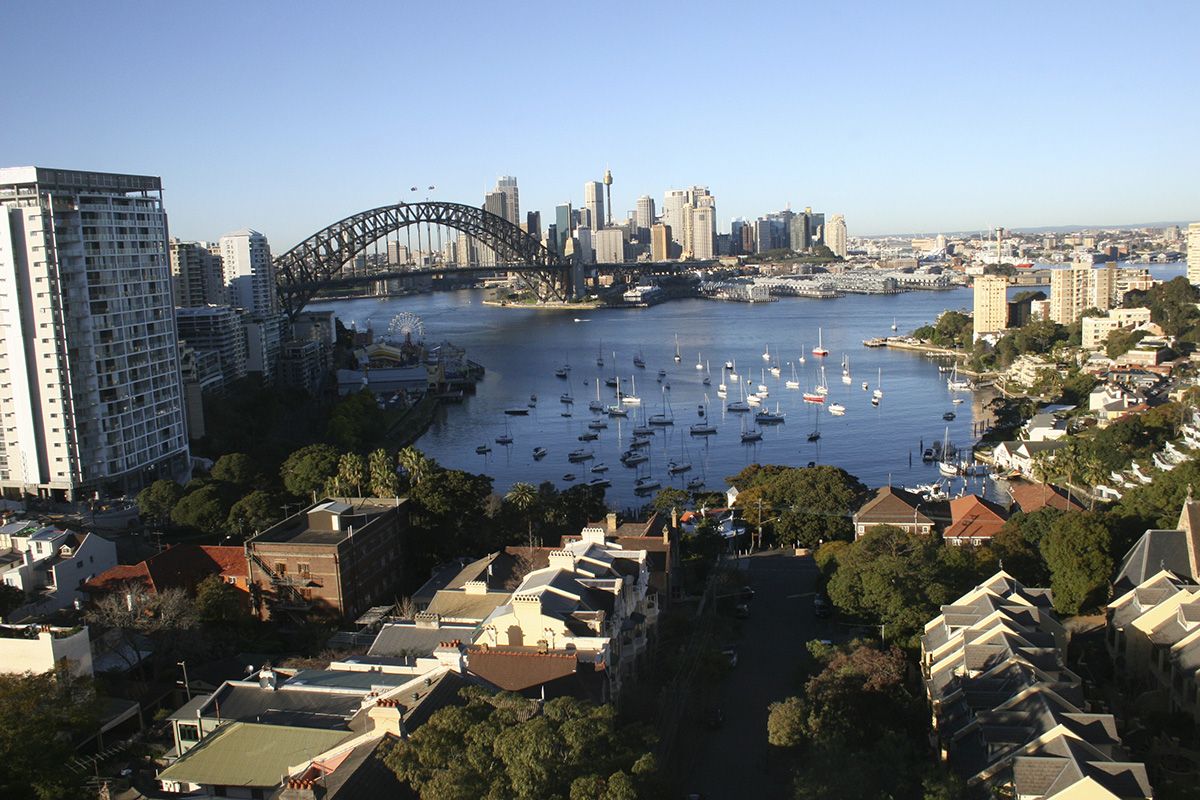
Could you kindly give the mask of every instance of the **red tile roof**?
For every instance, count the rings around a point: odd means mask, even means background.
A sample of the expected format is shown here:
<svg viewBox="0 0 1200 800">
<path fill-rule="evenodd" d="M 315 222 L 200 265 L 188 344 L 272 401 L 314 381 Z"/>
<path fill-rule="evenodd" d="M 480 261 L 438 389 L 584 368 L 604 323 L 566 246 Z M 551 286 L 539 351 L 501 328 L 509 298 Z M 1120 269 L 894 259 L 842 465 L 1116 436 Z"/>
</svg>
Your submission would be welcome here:
<svg viewBox="0 0 1200 800">
<path fill-rule="evenodd" d="M 577 657 L 573 654 L 549 652 L 543 653 L 532 647 L 468 647 L 468 671 L 504 690 L 517 691 L 547 683 L 574 674 L 577 668 Z"/>
<path fill-rule="evenodd" d="M 1009 515 L 1006 508 L 976 495 L 965 495 L 949 502 L 950 524 L 943 533 L 944 539 L 979 538 L 991 538 L 1002 528 Z"/>
<path fill-rule="evenodd" d="M 1010 489 L 1010 495 L 1017 510 L 1028 513 L 1047 506 L 1063 510 L 1077 510 L 1082 511 L 1086 508 L 1072 496 L 1069 500 L 1067 492 L 1049 483 L 1013 485 Z"/>
<path fill-rule="evenodd" d="M 210 575 L 217 574 L 223 577 L 245 577 L 247 573 L 245 554 L 241 547 L 180 544 L 171 547 L 138 564 L 117 566 L 82 584 L 81 589 L 92 594 L 104 594 L 124 589 L 129 583 L 139 584 L 150 593 L 160 593 L 169 588 L 181 588 L 193 595 L 198 584 Z"/>
</svg>

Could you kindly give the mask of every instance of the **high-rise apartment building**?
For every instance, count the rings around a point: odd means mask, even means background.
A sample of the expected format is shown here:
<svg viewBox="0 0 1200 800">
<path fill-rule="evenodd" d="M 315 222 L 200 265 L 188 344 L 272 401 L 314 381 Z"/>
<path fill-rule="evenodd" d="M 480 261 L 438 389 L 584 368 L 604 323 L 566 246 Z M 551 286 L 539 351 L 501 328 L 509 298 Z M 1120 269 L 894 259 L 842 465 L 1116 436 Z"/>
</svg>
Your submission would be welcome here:
<svg viewBox="0 0 1200 800">
<path fill-rule="evenodd" d="M 825 243 L 824 233 L 825 221 L 825 217 L 824 213 L 816 213 L 812 212 L 811 207 L 806 207 L 805 213 L 808 218 L 808 226 L 810 242 L 813 246 Z"/>
<path fill-rule="evenodd" d="M 996 275 L 984 275 L 976 278 L 974 282 L 974 305 L 973 328 L 976 336 L 998 332 L 1007 329 L 1008 311 L 1007 297 L 1008 281 L 1004 276 Z M 830 231 L 840 215 L 836 215 L 830 222 Z"/>
<path fill-rule="evenodd" d="M 1120 268 L 1112 264 L 1094 266 L 1090 264 L 1078 264 L 1074 266 L 1050 270 L 1051 281 L 1050 304 L 1050 318 L 1059 324 L 1068 325 L 1079 319 L 1083 311 L 1092 308 L 1102 311 L 1119 306 L 1125 293 L 1135 289 L 1144 291 L 1152 286 L 1154 282 L 1146 268 Z"/>
<path fill-rule="evenodd" d="M 590 181 L 585 184 L 585 208 L 587 212 L 588 222 L 593 230 L 599 230 L 605 226 L 604 185 L 599 181 Z"/>
<path fill-rule="evenodd" d="M 811 239 L 809 225 L 811 216 L 806 212 L 792 214 L 789 224 L 788 233 L 789 248 L 795 252 L 800 253 L 807 252 L 811 247 Z"/>
<path fill-rule="evenodd" d="M 715 207 L 706 205 L 691 209 L 691 251 L 694 258 L 701 260 L 710 260 L 714 258 L 716 234 L 715 227 Z"/>
<path fill-rule="evenodd" d="M 184 242 L 173 238 L 170 242 L 170 259 L 174 293 L 174 302 L 177 307 L 201 307 L 209 305 L 223 305 L 226 301 L 222 259 L 217 245 L 203 242 Z"/>
<path fill-rule="evenodd" d="M 264 235 L 247 227 L 221 236 L 219 246 L 223 265 L 224 279 L 229 304 L 257 314 L 274 314 L 277 310 L 274 268 L 268 242 Z"/>
<path fill-rule="evenodd" d="M 1187 277 L 1189 284 L 1200 285 L 1200 222 L 1189 223 L 1187 234 Z"/>
<path fill-rule="evenodd" d="M 825 236 L 825 243 L 836 256 L 845 258 L 847 254 L 847 230 L 843 214 L 837 214 L 832 216 L 826 227 Z"/>
<path fill-rule="evenodd" d="M 159 177 L 20 167 L 0 169 L 0 324 L 4 329 L 0 349 L 0 488 L 9 497 L 31 494 L 71 501 L 96 492 L 133 493 L 159 477 L 184 477 L 188 466 L 188 443 L 172 295 L 167 223 Z"/>
<path fill-rule="evenodd" d="M 636 227 L 640 228 L 649 229 L 653 227 L 655 220 L 655 208 L 653 199 L 648 195 L 643 195 L 637 201 L 635 215 L 635 221 Z"/>
<path fill-rule="evenodd" d="M 503 218 L 515 225 L 520 225 L 519 196 L 517 180 L 514 176 L 502 176 L 497 180 L 496 191 L 504 192 L 505 204 Z"/>
</svg>

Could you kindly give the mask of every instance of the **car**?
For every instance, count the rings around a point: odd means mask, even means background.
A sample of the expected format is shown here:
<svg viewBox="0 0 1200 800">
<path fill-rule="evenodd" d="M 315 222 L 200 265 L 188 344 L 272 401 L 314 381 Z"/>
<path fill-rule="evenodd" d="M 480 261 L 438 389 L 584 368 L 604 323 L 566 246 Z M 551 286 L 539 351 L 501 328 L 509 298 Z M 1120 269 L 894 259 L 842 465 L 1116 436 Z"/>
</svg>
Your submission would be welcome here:
<svg viewBox="0 0 1200 800">
<path fill-rule="evenodd" d="M 729 666 L 732 668 L 736 668 L 738 664 L 738 654 L 736 648 L 731 646 L 727 646 L 722 649 L 722 653 L 728 660 Z"/>
<path fill-rule="evenodd" d="M 814 598 L 814 613 L 817 617 L 826 618 L 831 616 L 832 612 L 832 605 L 826 596 L 818 594 Z"/>
<path fill-rule="evenodd" d="M 722 710 L 719 708 L 715 708 L 708 713 L 705 720 L 705 726 L 709 729 L 716 729 L 723 726 L 724 719 Z"/>
<path fill-rule="evenodd" d="M 747 604 L 743 603 L 739 603 L 735 608 L 734 613 L 734 617 L 738 619 L 747 619 L 749 616 L 749 608 Z"/>
<path fill-rule="evenodd" d="M 748 602 L 752 600 L 754 596 L 754 590 L 748 585 L 744 585 L 740 591 L 740 599 L 744 602 Z"/>
</svg>

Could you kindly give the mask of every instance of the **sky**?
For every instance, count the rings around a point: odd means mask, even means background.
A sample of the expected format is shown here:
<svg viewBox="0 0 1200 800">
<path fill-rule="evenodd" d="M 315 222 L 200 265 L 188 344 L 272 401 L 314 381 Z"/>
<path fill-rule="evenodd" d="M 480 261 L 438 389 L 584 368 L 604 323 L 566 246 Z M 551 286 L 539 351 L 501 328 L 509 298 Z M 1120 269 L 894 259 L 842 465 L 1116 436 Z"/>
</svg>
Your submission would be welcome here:
<svg viewBox="0 0 1200 800">
<path fill-rule="evenodd" d="M 341 218 L 378 206 L 425 198 L 479 205 L 501 174 L 518 177 L 521 211 L 541 210 L 544 225 L 559 202 L 583 205 L 584 184 L 612 169 L 614 216 L 622 218 L 648 193 L 660 209 L 665 190 L 705 184 L 715 196 L 721 232 L 736 216 L 750 219 L 788 207 L 845 215 L 850 236 L 1200 220 L 1200 2 L 755 2 L 415 2 L 78 2 L 8 3 L 0 33 L 5 78 L 0 84 L 0 164 L 161 175 L 172 236 L 205 241 L 246 226 L 267 234 L 277 254 Z"/>
</svg>

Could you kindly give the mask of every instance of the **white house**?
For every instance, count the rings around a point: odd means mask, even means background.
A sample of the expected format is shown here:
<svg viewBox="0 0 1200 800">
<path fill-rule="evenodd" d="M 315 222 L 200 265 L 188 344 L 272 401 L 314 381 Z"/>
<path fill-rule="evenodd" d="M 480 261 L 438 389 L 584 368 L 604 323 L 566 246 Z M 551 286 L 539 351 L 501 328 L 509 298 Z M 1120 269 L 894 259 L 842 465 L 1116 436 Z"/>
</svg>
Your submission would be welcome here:
<svg viewBox="0 0 1200 800">
<path fill-rule="evenodd" d="M 49 613 L 89 598 L 79 590 L 80 584 L 116 566 L 118 562 L 115 543 L 93 533 L 79 534 L 26 520 L 19 520 L 0 527 L 0 581 L 23 591 L 31 599 L 28 603 L 10 614 L 9 619 L 20 620 L 35 615 Z"/>
</svg>

